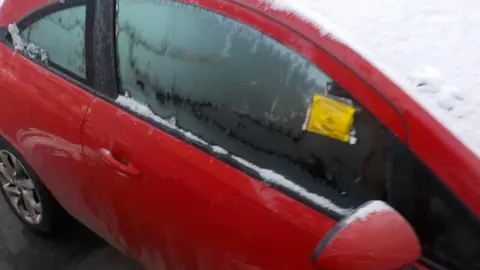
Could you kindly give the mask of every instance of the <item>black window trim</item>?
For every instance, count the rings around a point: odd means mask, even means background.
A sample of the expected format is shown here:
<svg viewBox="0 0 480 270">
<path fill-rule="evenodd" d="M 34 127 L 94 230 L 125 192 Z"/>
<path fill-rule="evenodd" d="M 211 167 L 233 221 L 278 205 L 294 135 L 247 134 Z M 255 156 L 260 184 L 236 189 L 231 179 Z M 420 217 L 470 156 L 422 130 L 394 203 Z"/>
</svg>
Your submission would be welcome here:
<svg viewBox="0 0 480 270">
<path fill-rule="evenodd" d="M 480 218 L 476 215 L 472 211 L 461 198 L 460 198 L 425 164 L 422 160 L 418 158 L 414 152 L 410 150 L 412 155 L 416 157 L 428 171 L 431 174 L 436 178 L 432 181 L 435 181 L 438 186 L 439 195 L 442 199 L 456 214 L 455 216 L 467 221 L 465 225 L 469 228 L 473 230 L 480 228 Z M 423 255 L 420 261 L 421 262 L 433 269 L 438 270 L 447 270 L 441 263 L 429 258 Z"/>
<path fill-rule="evenodd" d="M 92 63 L 95 74 L 93 82 L 94 87 L 99 97 L 114 104 L 117 104 L 113 101 L 118 97 L 119 81 L 116 72 L 117 59 L 116 58 L 116 38 L 115 33 L 116 21 L 116 1 L 112 0 L 93 0 L 95 7 L 95 12 L 93 20 L 93 29 L 92 33 L 93 47 L 92 53 L 94 61 Z"/>
<path fill-rule="evenodd" d="M 29 26 L 47 16 L 59 11 L 78 6 L 86 6 L 85 37 L 85 54 L 86 78 L 83 78 L 75 73 L 55 63 L 51 62 L 47 65 L 35 59 L 32 59 L 22 53 L 25 57 L 61 77 L 75 84 L 89 92 L 94 93 L 93 86 L 95 71 L 94 73 L 93 56 L 93 17 L 95 13 L 95 5 L 93 5 L 93 0 L 67 0 L 63 3 L 58 1 L 49 3 L 29 13 L 19 20 L 16 24 L 20 31 L 24 30 Z M 7 27 L 2 27 L 2 42 L 11 48 L 14 49 Z"/>
<path fill-rule="evenodd" d="M 476 229 L 480 228 L 480 219 L 465 203 L 461 198 L 454 193 L 452 189 L 435 174 L 433 170 L 426 165 L 416 154 L 412 149 L 403 143 L 397 140 L 394 144 L 392 153 L 402 160 L 406 159 L 413 164 L 419 164 L 424 169 L 427 174 L 431 175 L 436 179 L 429 180 L 434 182 L 434 185 L 430 186 L 437 192 L 437 194 L 442 200 L 452 211 L 456 213 L 456 217 L 466 221 L 465 225 L 470 229 L 477 231 Z M 446 266 L 434 258 L 427 257 L 426 255 L 422 255 L 420 262 L 431 269 L 438 270 L 447 270 Z M 404 174 L 400 173 L 396 175 L 400 175 L 406 177 L 412 177 L 409 173 Z M 391 158 L 389 161 L 390 165 L 388 166 L 393 166 Z"/>
<path fill-rule="evenodd" d="M 448 269 L 441 265 L 423 256 L 422 256 L 419 261 L 420 263 L 429 268 L 433 270 L 448 270 Z"/>
</svg>

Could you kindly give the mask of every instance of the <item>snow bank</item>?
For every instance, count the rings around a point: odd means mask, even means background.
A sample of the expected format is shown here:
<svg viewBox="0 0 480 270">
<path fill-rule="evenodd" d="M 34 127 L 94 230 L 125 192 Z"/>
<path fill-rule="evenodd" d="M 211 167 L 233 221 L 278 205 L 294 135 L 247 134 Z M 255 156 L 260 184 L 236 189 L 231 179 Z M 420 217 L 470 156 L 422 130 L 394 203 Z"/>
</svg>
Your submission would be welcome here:
<svg viewBox="0 0 480 270">
<path fill-rule="evenodd" d="M 374 0 L 365 1 L 349 0 L 265 0 L 273 9 L 290 13 L 317 26 L 321 34 L 328 35 L 352 48 L 386 74 L 428 111 L 475 153 L 480 157 L 480 52 L 480 37 L 477 32 L 480 27 L 480 17 L 477 12 L 480 8 L 480 1 L 476 0 L 408 0 L 396 1 Z"/>
<path fill-rule="evenodd" d="M 264 181 L 271 184 L 285 188 L 297 194 L 315 204 L 319 206 L 342 215 L 347 213 L 352 210 L 339 207 L 329 200 L 316 194 L 310 193 L 304 188 L 296 184 L 292 181 L 277 173 L 271 170 L 264 169 L 257 166 L 242 158 L 232 155 L 230 155 L 232 159 L 239 163 L 239 164 L 257 172 Z M 154 112 L 146 105 L 138 102 L 132 98 L 120 95 L 116 101 L 118 104 L 152 120 L 167 128 L 174 130 L 180 133 L 190 140 L 210 148 L 214 152 L 220 155 L 229 155 L 228 151 L 219 146 L 210 144 L 197 136 L 188 131 L 182 129 L 178 127 L 170 121 L 168 121 L 154 114 Z"/>
</svg>

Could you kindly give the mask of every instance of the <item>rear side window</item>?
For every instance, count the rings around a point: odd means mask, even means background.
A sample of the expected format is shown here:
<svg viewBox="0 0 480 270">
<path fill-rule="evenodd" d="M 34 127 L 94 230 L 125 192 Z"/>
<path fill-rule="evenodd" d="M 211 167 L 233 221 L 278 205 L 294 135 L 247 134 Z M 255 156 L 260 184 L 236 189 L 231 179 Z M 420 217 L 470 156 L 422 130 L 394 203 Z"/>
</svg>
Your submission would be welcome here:
<svg viewBox="0 0 480 270">
<path fill-rule="evenodd" d="M 68 8 L 50 14 L 42 18 L 25 28 L 21 34 L 23 41 L 27 43 L 35 45 L 44 50 L 47 55 L 49 63 L 53 64 L 82 78 L 86 78 L 85 49 L 85 34 L 86 12 L 86 5 L 81 5 Z"/>
<path fill-rule="evenodd" d="M 148 106 L 152 112 L 176 126 L 191 133 L 212 145 L 221 147 L 220 153 L 228 151 L 231 162 L 256 170 L 260 178 L 287 179 L 309 193 L 317 194 L 338 206 L 337 212 L 359 205 L 368 200 L 384 198 L 386 176 L 386 150 L 389 146 L 391 134 L 366 110 L 351 97 L 344 89 L 318 68 L 289 48 L 254 28 L 240 22 L 201 8 L 169 1 L 150 1 L 118 0 L 117 33 L 118 70 L 122 91 L 137 101 Z M 307 131 L 305 127 L 315 96 L 328 97 L 353 106 L 356 110 L 351 141 L 342 141 Z"/>
</svg>

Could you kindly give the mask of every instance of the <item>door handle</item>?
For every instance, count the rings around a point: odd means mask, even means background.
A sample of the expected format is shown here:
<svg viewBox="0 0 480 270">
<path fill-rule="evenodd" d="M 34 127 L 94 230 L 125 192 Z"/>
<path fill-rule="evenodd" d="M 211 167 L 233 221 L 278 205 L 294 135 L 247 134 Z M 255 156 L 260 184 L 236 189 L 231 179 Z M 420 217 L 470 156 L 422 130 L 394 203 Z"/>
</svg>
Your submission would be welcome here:
<svg viewBox="0 0 480 270">
<path fill-rule="evenodd" d="M 140 171 L 133 166 L 134 165 L 128 164 L 129 165 L 124 164 L 115 158 L 113 157 L 112 152 L 104 148 L 100 149 L 100 154 L 103 161 L 104 162 L 111 167 L 112 167 L 118 172 L 124 175 L 132 177 L 136 177 L 140 176 Z"/>
</svg>

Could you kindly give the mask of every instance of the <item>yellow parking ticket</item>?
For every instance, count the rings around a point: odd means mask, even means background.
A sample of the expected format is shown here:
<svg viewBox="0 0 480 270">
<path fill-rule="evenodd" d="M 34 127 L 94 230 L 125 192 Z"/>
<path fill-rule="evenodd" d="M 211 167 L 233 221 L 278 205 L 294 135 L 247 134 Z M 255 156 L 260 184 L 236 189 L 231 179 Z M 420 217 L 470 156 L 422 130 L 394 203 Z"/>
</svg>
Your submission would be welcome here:
<svg viewBox="0 0 480 270">
<path fill-rule="evenodd" d="M 308 121 L 306 129 L 307 131 L 345 142 L 349 142 L 356 110 L 354 106 L 335 100 L 335 99 L 320 95 L 315 95 L 313 98 Z"/>
</svg>

